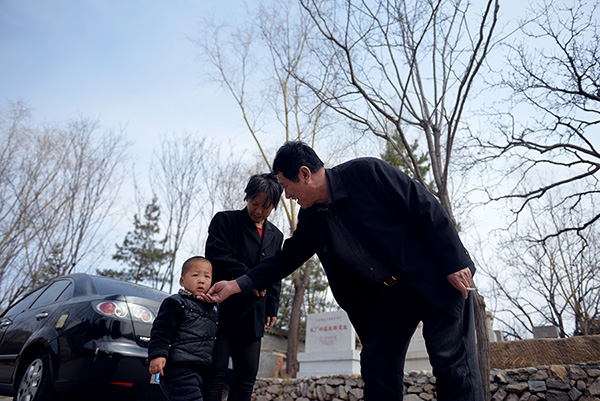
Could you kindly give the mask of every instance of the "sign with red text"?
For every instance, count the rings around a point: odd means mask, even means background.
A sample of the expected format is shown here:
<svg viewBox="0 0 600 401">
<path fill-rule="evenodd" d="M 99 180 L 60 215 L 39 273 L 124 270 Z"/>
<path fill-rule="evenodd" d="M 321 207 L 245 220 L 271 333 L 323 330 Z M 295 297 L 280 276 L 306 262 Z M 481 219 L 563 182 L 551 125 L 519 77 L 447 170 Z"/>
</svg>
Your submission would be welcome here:
<svg viewBox="0 0 600 401">
<path fill-rule="evenodd" d="M 320 313 L 316 314 L 309 314 L 307 318 L 306 346 L 305 350 L 307 353 L 329 351 L 355 350 L 355 332 L 345 311 L 340 311 Z"/>
</svg>

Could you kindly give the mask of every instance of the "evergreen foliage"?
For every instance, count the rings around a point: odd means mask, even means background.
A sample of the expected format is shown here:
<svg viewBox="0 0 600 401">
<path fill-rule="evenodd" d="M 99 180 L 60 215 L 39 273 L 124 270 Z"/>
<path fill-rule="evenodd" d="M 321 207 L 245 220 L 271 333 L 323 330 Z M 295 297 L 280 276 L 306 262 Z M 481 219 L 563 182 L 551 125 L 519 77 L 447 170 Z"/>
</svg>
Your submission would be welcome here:
<svg viewBox="0 0 600 401">
<path fill-rule="evenodd" d="M 159 222 L 160 216 L 160 208 L 155 197 L 145 208 L 143 219 L 140 219 L 137 213 L 134 217 L 134 230 L 127 233 L 121 245 L 116 244 L 117 249 L 112 258 L 128 266 L 128 270 L 116 270 L 112 269 L 98 270 L 97 273 L 101 275 L 137 283 L 142 282 L 150 283 L 156 288 L 159 283 L 159 273 L 160 267 L 168 261 L 172 253 L 171 251 L 165 248 L 167 238 L 160 239 L 156 239 L 160 232 Z"/>
</svg>

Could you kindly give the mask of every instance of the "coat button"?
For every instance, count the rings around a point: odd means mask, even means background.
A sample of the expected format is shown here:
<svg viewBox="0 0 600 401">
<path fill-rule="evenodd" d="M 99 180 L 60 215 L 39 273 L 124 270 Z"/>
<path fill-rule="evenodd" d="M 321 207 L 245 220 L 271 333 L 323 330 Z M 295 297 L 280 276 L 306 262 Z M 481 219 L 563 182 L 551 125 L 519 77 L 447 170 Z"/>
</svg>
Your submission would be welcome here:
<svg viewBox="0 0 600 401">
<path fill-rule="evenodd" d="M 264 257 L 266 254 L 264 251 L 260 253 L 262 254 L 261 255 Z"/>
<path fill-rule="evenodd" d="M 324 247 L 323 250 L 325 252 L 329 251 L 328 250 L 327 247 Z"/>
</svg>

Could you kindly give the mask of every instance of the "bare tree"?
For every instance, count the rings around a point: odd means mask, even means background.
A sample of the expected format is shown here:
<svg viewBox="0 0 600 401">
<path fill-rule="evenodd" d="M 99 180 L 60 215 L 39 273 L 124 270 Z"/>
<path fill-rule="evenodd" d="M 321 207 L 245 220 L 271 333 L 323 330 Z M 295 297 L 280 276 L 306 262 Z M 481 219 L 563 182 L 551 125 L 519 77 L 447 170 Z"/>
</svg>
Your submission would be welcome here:
<svg viewBox="0 0 600 401">
<path fill-rule="evenodd" d="M 498 304 L 495 309 L 496 320 L 502 324 L 504 330 L 508 336 L 518 339 L 524 338 L 532 333 L 535 326 L 551 324 L 558 327 L 561 336 L 600 334 L 600 244 L 597 230 L 589 229 L 585 238 L 573 232 L 566 232 L 562 235 L 543 239 L 549 232 L 556 232 L 568 227 L 578 224 L 583 215 L 580 211 L 581 206 L 569 211 L 557 207 L 552 201 L 552 197 L 547 197 L 546 216 L 540 220 L 537 208 L 527 207 L 528 216 L 526 221 L 515 230 L 511 230 L 499 253 L 503 266 L 489 273 L 495 284 L 496 297 Z"/>
<path fill-rule="evenodd" d="M 203 186 L 206 155 L 209 151 L 206 139 L 188 135 L 178 137 L 162 138 L 160 152 L 154 155 L 156 162 L 151 164 L 151 184 L 153 191 L 159 198 L 164 223 L 166 230 L 166 249 L 170 249 L 170 256 L 168 264 L 159 281 L 161 291 L 168 285 L 168 291 L 172 293 L 175 274 L 175 262 L 185 236 L 190 225 L 200 213 Z"/>
<path fill-rule="evenodd" d="M 414 177 L 437 197 L 450 217 L 454 220 L 449 191 L 449 177 L 452 165 L 453 145 L 461 127 L 461 121 L 474 81 L 493 43 L 492 36 L 497 21 L 498 1 L 487 0 L 480 16 L 471 3 L 455 1 L 391 1 L 371 3 L 363 1 L 328 1 L 302 0 L 301 3 L 316 25 L 320 34 L 312 43 L 313 52 L 318 54 L 322 68 L 312 68 L 310 74 L 295 75 L 329 106 L 367 131 L 385 140 L 398 155 Z M 426 144 L 435 186 L 430 187 L 419 166 L 419 157 L 413 144 L 416 137 Z M 335 84 L 324 86 L 321 79 L 325 75 L 337 77 Z"/>
<path fill-rule="evenodd" d="M 99 134 L 97 122 L 82 118 L 62 127 L 36 127 L 29 124 L 27 107 L 17 102 L 2 120 L 2 137 L 8 146 L 2 154 L 0 193 L 0 285 L 4 288 L 2 302 L 11 302 L 19 295 L 51 278 L 72 272 L 88 257 L 90 264 L 85 267 L 91 268 L 94 262 L 90 257 L 98 248 L 104 237 L 99 233 L 109 228 L 105 224 L 122 178 L 121 162 L 125 146 L 122 136 L 110 132 Z"/>
<path fill-rule="evenodd" d="M 208 146 L 211 150 L 205 157 L 206 161 L 202 168 L 205 179 L 203 185 L 205 195 L 203 199 L 204 206 L 210 206 L 202 209 L 202 217 L 204 225 L 208 226 L 215 213 L 221 210 L 230 210 L 239 209 L 244 206 L 244 184 L 253 172 L 239 154 L 236 154 L 233 144 L 228 144 L 227 152 L 223 151 L 222 146 L 213 142 Z M 260 172 L 257 166 L 254 172 Z"/>
<path fill-rule="evenodd" d="M 311 48 L 320 61 L 307 73 L 295 73 L 298 79 L 313 90 L 324 103 L 366 131 L 384 140 L 398 154 L 403 164 L 418 181 L 437 197 L 452 220 L 456 222 L 450 197 L 450 182 L 454 148 L 468 101 L 481 68 L 494 42 L 493 35 L 497 22 L 499 5 L 497 0 L 487 0 L 480 8 L 471 2 L 433 0 L 423 1 L 402 0 L 377 2 L 346 0 L 331 1 L 301 0 L 301 4 L 316 26 L 318 34 L 311 42 Z M 488 384 L 489 361 L 488 336 L 485 323 L 485 306 L 481 297 L 475 293 L 476 321 L 481 372 L 486 394 L 490 394 Z M 433 186 L 420 168 L 420 155 L 415 153 L 415 140 L 426 145 L 431 167 Z M 324 75 L 336 77 L 334 83 L 326 86 L 322 84 Z"/>
<path fill-rule="evenodd" d="M 215 80 L 223 85 L 236 102 L 246 127 L 258 147 L 263 166 L 270 170 L 271 153 L 267 147 L 270 139 L 267 133 L 271 128 L 282 133 L 275 136 L 279 141 L 299 139 L 313 145 L 323 134 L 323 129 L 328 122 L 324 105 L 309 91 L 292 77 L 304 66 L 304 59 L 307 55 L 306 43 L 311 27 L 310 21 L 301 17 L 298 7 L 290 0 L 278 0 L 267 6 L 260 6 L 253 24 L 242 28 L 228 29 L 217 27 L 198 43 L 205 57 L 213 66 L 216 72 Z M 311 273 L 318 262 L 313 258 L 292 274 L 291 280 L 295 290 L 289 324 L 286 369 L 288 375 L 295 376 L 298 368 L 297 358 L 302 304 Z M 289 233 L 293 232 L 296 226 L 296 202 L 283 200 L 282 204 L 286 214 Z M 271 121 L 275 121 L 275 128 L 271 127 Z"/>
<path fill-rule="evenodd" d="M 512 206 L 513 222 L 517 222 L 521 215 L 527 216 L 529 208 L 539 206 L 538 201 L 561 192 L 563 199 L 554 196 L 553 206 L 567 210 L 577 208 L 585 217 L 570 225 L 557 225 L 538 240 L 544 241 L 556 236 L 573 232 L 581 234 L 597 222 L 600 216 L 595 204 L 600 188 L 598 181 L 600 166 L 600 156 L 596 134 L 600 121 L 600 5 L 598 1 L 567 0 L 558 2 L 544 1 L 534 7 L 528 17 L 521 22 L 520 34 L 513 44 L 507 44 L 509 67 L 503 66 L 501 80 L 494 85 L 495 90 L 507 89 L 510 99 L 499 106 L 508 105 L 509 109 L 500 109 L 497 127 L 489 137 L 479 132 L 474 138 L 482 151 L 478 161 L 488 162 L 486 192 L 491 200 L 508 200 Z"/>
</svg>

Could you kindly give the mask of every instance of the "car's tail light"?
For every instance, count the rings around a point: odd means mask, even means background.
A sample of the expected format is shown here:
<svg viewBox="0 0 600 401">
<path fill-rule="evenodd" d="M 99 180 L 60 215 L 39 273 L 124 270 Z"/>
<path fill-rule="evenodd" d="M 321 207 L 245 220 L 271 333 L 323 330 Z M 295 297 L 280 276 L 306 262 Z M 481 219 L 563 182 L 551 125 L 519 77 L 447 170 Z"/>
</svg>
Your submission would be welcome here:
<svg viewBox="0 0 600 401">
<path fill-rule="evenodd" d="M 100 303 L 96 306 L 97 310 L 103 314 L 109 316 L 113 316 L 123 318 L 127 316 L 127 307 L 120 302 L 110 301 L 105 301 Z"/>
<path fill-rule="evenodd" d="M 154 319 L 154 317 L 151 311 L 147 308 L 143 306 L 135 304 L 129 304 L 130 310 L 134 319 L 140 320 L 146 323 L 152 323 Z"/>
<path fill-rule="evenodd" d="M 111 316 L 119 318 L 126 318 L 130 312 L 133 320 L 140 321 L 146 323 L 152 323 L 154 320 L 154 315 L 147 307 L 140 305 L 118 301 L 102 301 L 96 305 L 96 310 L 102 314 L 107 316 Z"/>
</svg>

